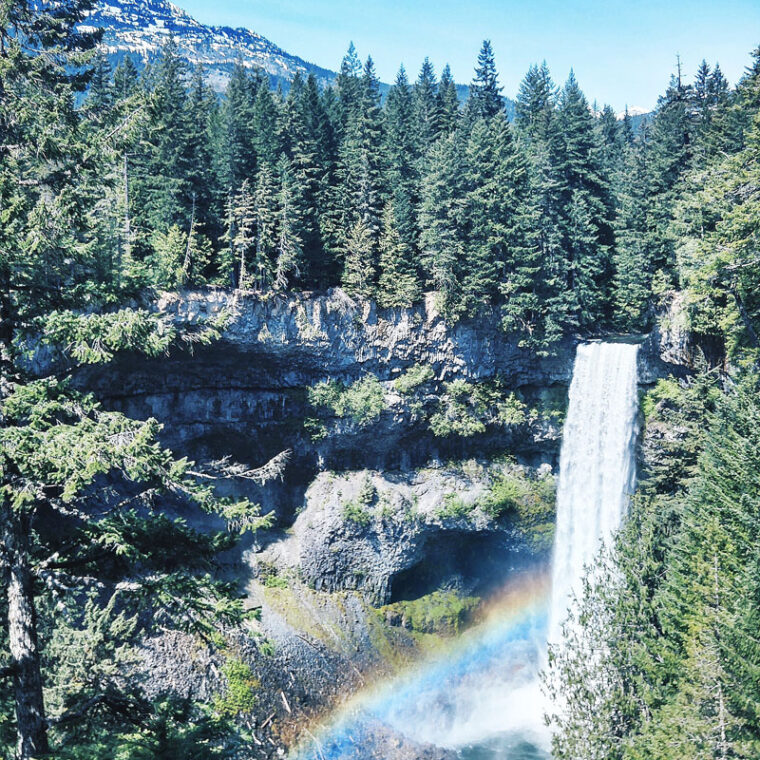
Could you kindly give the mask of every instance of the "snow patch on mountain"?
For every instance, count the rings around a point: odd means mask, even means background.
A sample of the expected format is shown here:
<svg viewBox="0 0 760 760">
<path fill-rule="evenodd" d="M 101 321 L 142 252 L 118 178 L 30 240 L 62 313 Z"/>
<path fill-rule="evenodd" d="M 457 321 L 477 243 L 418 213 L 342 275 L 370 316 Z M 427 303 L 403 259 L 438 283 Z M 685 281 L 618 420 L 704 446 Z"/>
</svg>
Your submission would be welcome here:
<svg viewBox="0 0 760 760">
<path fill-rule="evenodd" d="M 313 72 L 319 82 L 325 84 L 335 80 L 335 73 L 290 54 L 254 31 L 242 28 L 218 27 L 201 24 L 180 8 L 165 0 L 137 0 L 121 2 L 121 0 L 103 0 L 88 14 L 83 27 L 103 29 L 102 47 L 114 63 L 129 53 L 139 65 L 154 61 L 171 34 L 177 43 L 180 54 L 193 65 L 203 65 L 213 86 L 221 91 L 225 87 L 236 60 L 240 59 L 247 68 L 259 67 L 268 73 L 274 84 L 290 82 L 298 71 L 305 76 Z"/>
</svg>

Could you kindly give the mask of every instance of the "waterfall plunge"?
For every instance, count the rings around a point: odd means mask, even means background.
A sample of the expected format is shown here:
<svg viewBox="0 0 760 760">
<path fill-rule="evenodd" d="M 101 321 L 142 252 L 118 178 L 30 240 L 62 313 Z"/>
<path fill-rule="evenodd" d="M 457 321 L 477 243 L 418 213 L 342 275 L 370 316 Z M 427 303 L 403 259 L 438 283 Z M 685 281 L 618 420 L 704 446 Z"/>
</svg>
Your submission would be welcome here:
<svg viewBox="0 0 760 760">
<path fill-rule="evenodd" d="M 561 643 L 561 629 L 574 595 L 579 594 L 585 569 L 619 528 L 633 486 L 637 407 L 637 345 L 594 343 L 579 345 L 569 395 L 569 408 L 563 432 L 557 500 L 557 524 L 554 548 L 552 588 L 550 595 L 537 590 L 533 604 L 525 604 L 525 600 L 505 603 L 514 614 L 494 617 L 470 636 L 461 637 L 463 646 L 365 694 L 348 710 L 339 713 L 316 745 L 303 748 L 295 757 L 316 760 L 359 760 L 367 756 L 362 746 L 372 743 L 372 721 L 390 726 L 411 739 L 461 749 L 460 758 L 549 758 L 538 749 L 549 743 L 542 717 L 546 706 L 539 687 L 538 672 L 545 659 L 547 632 L 550 644 Z"/>
<path fill-rule="evenodd" d="M 560 643 L 562 625 L 566 619 L 569 603 L 580 593 L 585 567 L 594 560 L 603 544 L 607 545 L 620 526 L 628 499 L 633 489 L 635 475 L 634 454 L 638 402 L 637 391 L 637 362 L 638 346 L 618 343 L 589 343 L 578 346 L 569 396 L 568 412 L 563 431 L 557 499 L 557 519 L 554 549 L 548 639 L 551 644 Z"/>
</svg>

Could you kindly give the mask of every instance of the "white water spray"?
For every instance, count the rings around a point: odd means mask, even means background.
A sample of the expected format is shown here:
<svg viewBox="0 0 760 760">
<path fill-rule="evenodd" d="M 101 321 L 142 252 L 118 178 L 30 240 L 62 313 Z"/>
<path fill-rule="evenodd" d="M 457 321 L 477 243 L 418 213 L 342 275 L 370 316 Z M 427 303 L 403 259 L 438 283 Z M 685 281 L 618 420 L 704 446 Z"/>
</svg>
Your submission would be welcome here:
<svg viewBox="0 0 760 760">
<path fill-rule="evenodd" d="M 551 600 L 548 637 L 550 645 L 559 643 L 571 600 L 581 592 L 584 570 L 597 556 L 602 545 L 607 545 L 620 526 L 635 480 L 634 451 L 637 421 L 637 362 L 638 346 L 618 343 L 589 343 L 578 346 L 569 396 L 568 412 L 563 431 L 557 499 L 557 520 L 554 547 Z"/>
</svg>

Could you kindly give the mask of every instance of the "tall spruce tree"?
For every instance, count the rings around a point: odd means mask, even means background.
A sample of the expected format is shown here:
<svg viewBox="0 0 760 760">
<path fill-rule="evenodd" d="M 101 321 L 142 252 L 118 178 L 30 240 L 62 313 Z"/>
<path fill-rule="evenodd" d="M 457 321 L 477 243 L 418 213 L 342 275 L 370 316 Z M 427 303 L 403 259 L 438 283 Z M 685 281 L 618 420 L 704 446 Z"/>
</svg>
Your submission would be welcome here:
<svg viewBox="0 0 760 760">
<path fill-rule="evenodd" d="M 502 88 L 499 84 L 494 55 L 490 40 L 484 40 L 478 58 L 478 63 L 475 70 L 475 76 L 470 87 L 470 97 L 468 103 L 468 113 L 473 119 L 482 118 L 489 118 L 501 113 L 504 109 L 501 93 Z"/>
<path fill-rule="evenodd" d="M 442 71 L 438 89 L 439 111 L 440 117 L 439 121 L 441 134 L 445 135 L 449 134 L 457 127 L 460 114 L 459 99 L 456 85 L 451 74 L 450 67 L 447 63 Z"/>
</svg>

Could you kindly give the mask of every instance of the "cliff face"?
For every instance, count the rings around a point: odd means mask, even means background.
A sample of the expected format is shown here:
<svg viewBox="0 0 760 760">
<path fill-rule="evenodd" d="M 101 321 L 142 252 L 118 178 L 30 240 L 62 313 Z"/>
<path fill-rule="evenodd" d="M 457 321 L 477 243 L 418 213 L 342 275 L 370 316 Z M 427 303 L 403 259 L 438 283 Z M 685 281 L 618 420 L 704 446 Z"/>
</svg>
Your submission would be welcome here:
<svg viewBox="0 0 760 760">
<path fill-rule="evenodd" d="M 433 459 L 453 459 L 507 450 L 530 462 L 554 461 L 558 450 L 559 427 L 534 422 L 526 426 L 486 426 L 486 430 L 470 436 L 436 436 L 420 419 L 420 410 L 430 416 L 444 383 L 460 379 L 474 384 L 498 378 L 504 390 L 517 391 L 527 406 L 537 408 L 550 401 L 559 409 L 571 377 L 575 342 L 569 338 L 551 358 L 534 358 L 501 330 L 497 313 L 487 313 L 481 318 L 448 325 L 436 310 L 432 294 L 419 308 L 379 310 L 373 304 L 353 301 L 338 289 L 322 296 L 295 294 L 261 299 L 251 295 L 218 291 L 163 296 L 155 307 L 179 325 L 195 325 L 226 312 L 230 322 L 219 342 L 155 360 L 132 357 L 122 358 L 106 372 L 99 368 L 79 372 L 78 379 L 108 405 L 141 418 L 152 416 L 165 423 L 164 442 L 179 452 L 201 459 L 227 454 L 255 466 L 287 448 L 294 451 L 289 483 L 308 484 L 316 472 L 326 469 L 410 469 Z M 330 434 L 320 437 L 304 427 L 304 421 L 316 414 L 307 399 L 307 388 L 327 379 L 349 384 L 370 374 L 382 382 L 385 399 L 383 411 L 368 426 L 335 417 L 326 421 Z M 641 382 L 649 383 L 669 372 L 684 373 L 691 358 L 686 339 L 673 327 L 654 331 L 643 343 L 640 365 Z M 392 382 L 413 366 L 425 366 L 433 372 L 427 393 L 410 398 L 398 393 Z"/>
<path fill-rule="evenodd" d="M 200 460 L 228 454 L 245 464 L 259 465 L 286 448 L 294 453 L 285 483 L 256 496 L 273 503 L 287 521 L 302 500 L 305 488 L 317 472 L 328 469 L 410 469 L 434 459 L 455 459 L 507 449 L 537 463 L 557 458 L 559 427 L 540 420 L 521 426 L 487 426 L 483 432 L 467 437 L 434 435 L 427 424 L 420 424 L 420 411 L 428 415 L 435 409 L 437 391 L 446 383 L 458 379 L 476 383 L 499 377 L 505 389 L 519 389 L 528 405 L 536 406 L 549 395 L 559 406 L 572 370 L 573 343 L 568 341 L 552 359 L 533 359 L 500 329 L 497 315 L 449 326 L 436 311 L 432 296 L 418 308 L 380 311 L 373 304 L 353 302 L 338 289 L 324 296 L 294 295 L 265 299 L 222 291 L 163 296 L 156 308 L 178 324 L 198 324 L 223 312 L 231 316 L 222 338 L 214 344 L 152 360 L 136 357 L 121 358 L 104 373 L 101 368 L 80 370 L 76 381 L 92 390 L 106 405 L 140 418 L 152 416 L 164 423 L 163 441 L 178 452 Z M 358 425 L 329 413 L 323 420 L 330 434 L 319 437 L 304 427 L 304 421 L 316 414 L 308 402 L 307 389 L 322 380 L 336 380 L 349 384 L 369 375 L 378 379 L 385 395 L 382 412 L 369 424 Z M 427 391 L 410 398 L 396 392 L 393 381 L 414 365 L 430 368 L 433 377 Z"/>
</svg>

